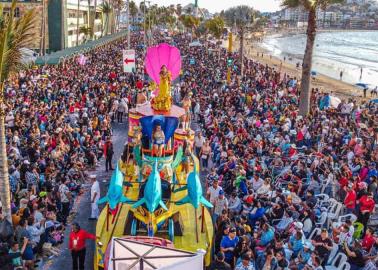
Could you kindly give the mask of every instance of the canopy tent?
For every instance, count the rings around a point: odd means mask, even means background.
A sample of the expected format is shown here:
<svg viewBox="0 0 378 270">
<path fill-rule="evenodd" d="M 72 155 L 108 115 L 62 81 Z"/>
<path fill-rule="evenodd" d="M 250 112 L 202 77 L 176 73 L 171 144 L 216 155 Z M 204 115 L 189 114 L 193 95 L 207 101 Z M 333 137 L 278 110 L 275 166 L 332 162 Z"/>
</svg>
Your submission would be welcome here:
<svg viewBox="0 0 378 270">
<path fill-rule="evenodd" d="M 189 46 L 190 47 L 198 47 L 203 45 L 198 41 L 194 41 L 190 43 Z"/>
<path fill-rule="evenodd" d="M 165 270 L 203 270 L 203 253 L 194 253 L 156 245 L 140 242 L 128 239 L 118 238 L 112 238 L 107 268 L 105 264 L 105 269 L 110 270 L 150 270 L 154 269 Z"/>
<path fill-rule="evenodd" d="M 44 65 L 46 64 L 51 65 L 55 65 L 59 64 L 62 60 L 69 59 L 76 56 L 97 48 L 104 45 L 121 38 L 127 35 L 127 31 L 125 30 L 112 35 L 108 35 L 96 40 L 92 40 L 78 46 L 69 48 L 59 51 L 43 56 L 37 58 L 35 62 L 36 65 Z"/>
</svg>

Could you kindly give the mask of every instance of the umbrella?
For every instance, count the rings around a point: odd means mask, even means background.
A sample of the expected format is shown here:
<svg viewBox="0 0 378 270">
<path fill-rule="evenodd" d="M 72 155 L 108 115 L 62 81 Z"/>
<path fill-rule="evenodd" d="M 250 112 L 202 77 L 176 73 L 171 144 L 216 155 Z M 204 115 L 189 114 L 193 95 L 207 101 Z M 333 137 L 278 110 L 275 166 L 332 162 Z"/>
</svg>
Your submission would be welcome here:
<svg viewBox="0 0 378 270">
<path fill-rule="evenodd" d="M 358 83 L 354 85 L 356 85 L 356 86 L 363 89 L 368 88 L 368 84 L 364 83 Z"/>
</svg>

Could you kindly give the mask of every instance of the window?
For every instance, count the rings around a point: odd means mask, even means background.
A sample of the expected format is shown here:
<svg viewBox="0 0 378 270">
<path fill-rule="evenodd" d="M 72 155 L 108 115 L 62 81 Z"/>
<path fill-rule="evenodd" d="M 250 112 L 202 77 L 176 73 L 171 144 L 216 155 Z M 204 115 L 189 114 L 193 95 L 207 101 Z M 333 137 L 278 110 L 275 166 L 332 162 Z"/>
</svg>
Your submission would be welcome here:
<svg viewBox="0 0 378 270">
<path fill-rule="evenodd" d="M 9 15 L 10 13 L 10 7 L 4 7 L 3 10 L 3 15 Z"/>
<path fill-rule="evenodd" d="M 18 17 L 20 17 L 20 11 L 19 7 L 16 7 L 14 13 L 14 17 L 20 18 Z"/>
</svg>

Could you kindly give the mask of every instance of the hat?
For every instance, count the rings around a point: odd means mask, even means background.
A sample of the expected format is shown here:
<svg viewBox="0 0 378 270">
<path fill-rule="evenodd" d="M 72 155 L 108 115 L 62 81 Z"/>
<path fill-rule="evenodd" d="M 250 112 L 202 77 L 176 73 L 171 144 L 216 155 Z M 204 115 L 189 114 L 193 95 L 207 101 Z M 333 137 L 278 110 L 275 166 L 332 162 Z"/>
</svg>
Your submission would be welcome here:
<svg viewBox="0 0 378 270">
<path fill-rule="evenodd" d="M 219 191 L 219 195 L 224 195 L 224 191 L 222 189 Z"/>
<path fill-rule="evenodd" d="M 229 232 L 231 233 L 235 233 L 236 232 L 236 228 L 235 227 L 231 227 L 233 228 L 230 228 Z"/>
<path fill-rule="evenodd" d="M 374 162 L 372 162 L 368 165 L 375 167 L 376 167 L 376 163 Z"/>
<path fill-rule="evenodd" d="M 28 203 L 28 200 L 24 198 L 20 200 L 20 208 L 26 208 Z"/>
<path fill-rule="evenodd" d="M 366 189 L 367 187 L 367 186 L 366 182 L 360 182 L 358 185 L 359 189 Z"/>
<path fill-rule="evenodd" d="M 299 222 L 295 222 L 294 225 L 297 229 L 302 229 L 303 227 L 303 223 Z"/>
<path fill-rule="evenodd" d="M 42 191 L 39 193 L 39 197 L 41 197 L 41 198 L 46 196 L 47 194 L 47 192 L 46 191 Z"/>
<path fill-rule="evenodd" d="M 25 164 L 30 165 L 29 159 L 28 161 L 27 159 L 22 162 Z"/>
<path fill-rule="evenodd" d="M 30 201 L 32 201 L 38 198 L 36 195 L 31 195 L 30 197 Z"/>
<path fill-rule="evenodd" d="M 314 248 L 311 242 L 307 240 L 304 242 L 304 248 L 309 248 L 307 249 L 313 250 Z"/>
<path fill-rule="evenodd" d="M 98 176 L 94 174 L 90 175 L 89 176 L 90 179 L 94 179 Z"/>
</svg>

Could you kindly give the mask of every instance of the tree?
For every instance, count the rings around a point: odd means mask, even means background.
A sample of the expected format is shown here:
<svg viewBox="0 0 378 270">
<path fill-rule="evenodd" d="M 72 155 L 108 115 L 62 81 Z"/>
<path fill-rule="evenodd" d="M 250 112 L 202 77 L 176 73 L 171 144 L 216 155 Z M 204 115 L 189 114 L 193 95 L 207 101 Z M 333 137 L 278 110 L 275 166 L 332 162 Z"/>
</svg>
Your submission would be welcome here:
<svg viewBox="0 0 378 270">
<path fill-rule="evenodd" d="M 105 2 L 104 1 L 101 7 L 102 16 L 103 24 L 103 31 L 102 36 L 107 35 L 109 32 L 109 22 L 110 16 L 112 12 L 112 8 L 110 4 L 111 3 Z"/>
<path fill-rule="evenodd" d="M 302 75 L 300 89 L 299 114 L 302 116 L 306 116 L 310 111 L 310 97 L 311 99 L 310 87 L 312 64 L 313 49 L 315 44 L 316 32 L 316 12 L 318 8 L 323 8 L 331 4 L 335 4 L 344 2 L 344 0 L 283 0 L 282 5 L 288 8 L 294 8 L 303 7 L 308 13 L 307 38 L 305 51 L 303 59 L 302 70 Z"/>
<path fill-rule="evenodd" d="M 243 59 L 244 53 L 244 35 L 247 30 L 247 27 L 252 25 L 256 18 L 257 12 L 249 6 L 241 5 L 242 6 L 233 7 L 225 11 L 224 14 L 227 24 L 231 27 L 236 26 L 239 34 L 240 44 L 239 50 L 240 64 L 240 74 L 243 75 L 243 69 L 244 63 Z"/>
<path fill-rule="evenodd" d="M 9 14 L 4 14 L 0 3 L 0 199 L 2 203 L 3 212 L 7 219 L 11 222 L 11 215 L 10 190 L 7 160 L 5 134 L 5 116 L 4 85 L 9 76 L 24 67 L 22 63 L 22 54 L 21 49 L 28 46 L 35 36 L 35 10 L 28 10 L 23 16 L 16 20 L 15 20 L 14 16 L 16 5 L 16 0 L 13 0 Z"/>
<path fill-rule="evenodd" d="M 205 22 L 206 27 L 211 34 L 219 41 L 221 38 L 223 33 L 224 27 L 224 21 L 222 17 L 218 16 L 215 17 Z M 220 60 L 220 48 L 218 54 Z"/>
<path fill-rule="evenodd" d="M 177 4 L 176 7 L 176 12 L 178 16 L 181 16 L 182 12 L 182 8 L 181 4 Z"/>
<path fill-rule="evenodd" d="M 134 1 L 130 1 L 129 4 L 129 13 L 132 20 L 132 23 L 135 23 L 135 17 L 138 13 L 138 8 Z"/>
<path fill-rule="evenodd" d="M 215 38 L 219 40 L 221 37 L 223 33 L 224 27 L 225 26 L 223 18 L 219 17 L 221 16 L 217 16 L 207 21 L 206 22 L 206 26 L 209 31 Z"/>
</svg>

